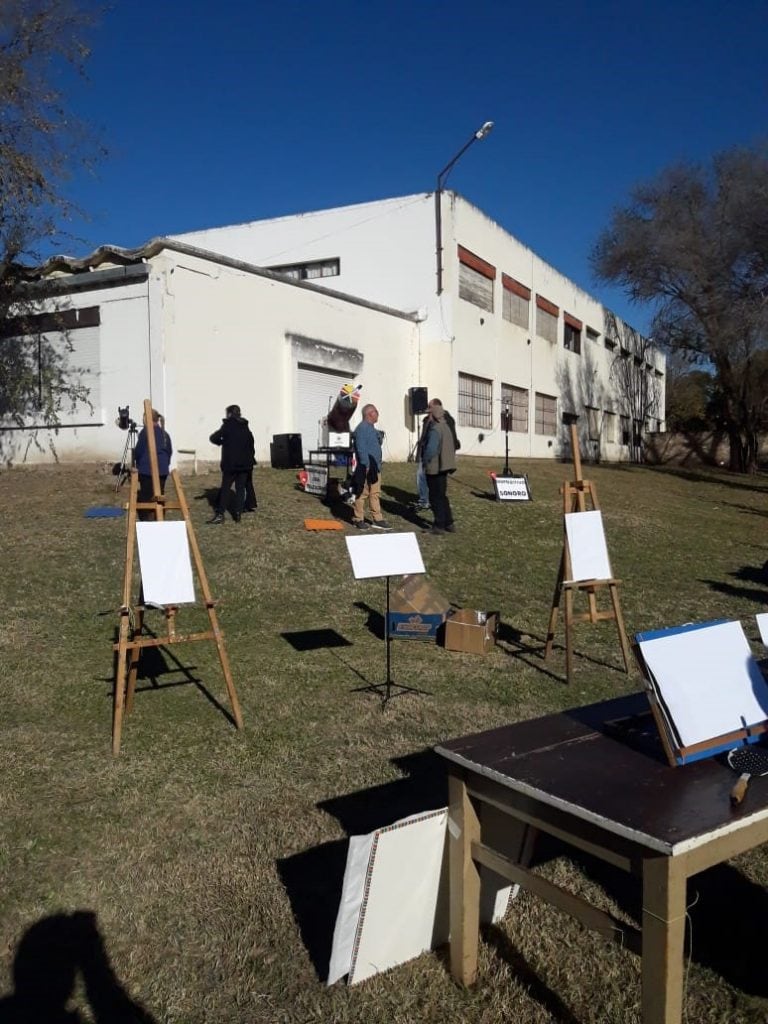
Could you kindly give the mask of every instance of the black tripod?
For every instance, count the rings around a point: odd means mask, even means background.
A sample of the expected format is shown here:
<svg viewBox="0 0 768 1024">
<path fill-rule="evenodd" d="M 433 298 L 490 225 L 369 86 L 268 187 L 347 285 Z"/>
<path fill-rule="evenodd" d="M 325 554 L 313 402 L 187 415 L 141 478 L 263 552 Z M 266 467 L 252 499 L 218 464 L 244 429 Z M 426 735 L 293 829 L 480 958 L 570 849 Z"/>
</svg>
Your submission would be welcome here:
<svg viewBox="0 0 768 1024">
<path fill-rule="evenodd" d="M 128 432 L 120 463 L 116 464 L 114 471 L 117 478 L 115 488 L 115 493 L 117 493 L 124 482 L 128 480 L 132 468 L 134 463 L 134 452 L 138 435 L 137 423 L 131 419 L 128 424 Z"/>
</svg>

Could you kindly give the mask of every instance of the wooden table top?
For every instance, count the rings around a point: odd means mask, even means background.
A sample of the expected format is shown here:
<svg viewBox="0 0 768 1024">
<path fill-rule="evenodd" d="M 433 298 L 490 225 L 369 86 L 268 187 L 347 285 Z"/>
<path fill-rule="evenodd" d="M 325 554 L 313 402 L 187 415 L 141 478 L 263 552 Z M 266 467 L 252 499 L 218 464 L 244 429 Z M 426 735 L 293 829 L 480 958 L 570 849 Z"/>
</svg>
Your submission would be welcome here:
<svg viewBox="0 0 768 1024">
<path fill-rule="evenodd" d="M 554 807 L 657 851 L 675 856 L 712 840 L 720 835 L 739 830 L 768 816 L 768 776 L 751 780 L 746 798 L 736 810 L 730 806 L 730 792 L 738 777 L 721 759 L 711 758 L 672 768 L 668 764 L 645 693 L 638 693 L 454 739 L 436 746 L 436 752 L 456 765 L 497 782 L 508 789 Z"/>
</svg>

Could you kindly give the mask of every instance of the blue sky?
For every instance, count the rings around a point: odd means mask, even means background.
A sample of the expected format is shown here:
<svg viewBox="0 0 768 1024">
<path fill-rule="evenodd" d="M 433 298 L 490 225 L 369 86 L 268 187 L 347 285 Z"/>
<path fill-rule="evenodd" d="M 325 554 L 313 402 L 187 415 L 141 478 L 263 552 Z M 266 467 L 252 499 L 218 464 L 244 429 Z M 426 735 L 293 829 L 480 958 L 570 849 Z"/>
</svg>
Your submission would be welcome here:
<svg viewBox="0 0 768 1024">
<path fill-rule="evenodd" d="M 82 255 L 103 243 L 137 246 L 151 237 L 435 189 L 435 176 L 486 119 L 496 122 L 491 136 L 469 148 L 447 183 L 557 268 L 644 330 L 649 311 L 630 306 L 620 292 L 596 286 L 587 260 L 595 239 L 632 187 L 677 160 L 703 160 L 732 145 L 752 145 L 768 137 L 768 4 L 763 0 L 608 2 L 518 4 L 493 0 L 389 0 L 378 4 L 348 0 L 272 0 L 116 0 L 92 36 L 87 81 L 70 86 L 69 108 L 98 129 L 109 153 L 94 176 L 73 181 L 69 193 L 90 214 L 90 222 L 76 223 L 69 254 Z"/>
</svg>

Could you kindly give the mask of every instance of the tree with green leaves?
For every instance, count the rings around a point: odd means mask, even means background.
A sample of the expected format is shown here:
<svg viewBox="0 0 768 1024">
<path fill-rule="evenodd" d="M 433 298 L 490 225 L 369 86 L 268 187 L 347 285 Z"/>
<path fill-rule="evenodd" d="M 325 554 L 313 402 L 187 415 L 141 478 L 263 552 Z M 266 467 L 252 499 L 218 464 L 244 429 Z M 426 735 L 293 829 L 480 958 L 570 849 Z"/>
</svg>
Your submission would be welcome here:
<svg viewBox="0 0 768 1024">
<path fill-rule="evenodd" d="M 6 426 L 57 425 L 60 412 L 87 397 L 66 357 L 66 331 L 58 331 L 55 341 L 36 327 L 42 290 L 29 288 L 24 263 L 38 263 L 42 254 L 68 237 L 64 229 L 75 210 L 65 193 L 66 184 L 76 171 L 86 169 L 101 152 L 82 124 L 68 112 L 59 84 L 63 67 L 82 74 L 90 51 L 85 40 L 93 22 L 93 13 L 75 0 L 2 0 L 0 7 L 0 416 Z"/>
<path fill-rule="evenodd" d="M 730 443 L 730 468 L 736 471 L 752 471 L 757 465 L 758 437 L 765 424 L 765 412 L 756 386 L 768 342 L 768 147 L 733 149 L 716 155 L 708 166 L 683 164 L 667 169 L 655 181 L 635 188 L 629 205 L 614 212 L 608 227 L 600 236 L 591 257 L 599 281 L 622 285 L 634 302 L 654 304 L 652 332 L 655 344 L 686 357 L 693 367 L 711 370 L 721 401 L 722 422 Z"/>
</svg>

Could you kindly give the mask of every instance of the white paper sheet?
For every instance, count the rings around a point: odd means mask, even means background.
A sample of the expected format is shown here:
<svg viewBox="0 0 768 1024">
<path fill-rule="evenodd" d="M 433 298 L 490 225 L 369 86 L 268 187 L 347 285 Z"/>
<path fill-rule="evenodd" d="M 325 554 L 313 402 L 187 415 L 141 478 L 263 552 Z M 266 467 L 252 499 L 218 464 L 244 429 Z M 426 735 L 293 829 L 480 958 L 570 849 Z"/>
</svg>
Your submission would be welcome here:
<svg viewBox="0 0 768 1024">
<path fill-rule="evenodd" d="M 377 536 L 345 537 L 355 579 L 424 573 L 425 569 L 415 533 L 411 532 L 384 534 Z"/>
<path fill-rule="evenodd" d="M 136 524 L 140 568 L 145 602 L 150 602 L 161 605 L 176 605 L 195 602 L 195 596 L 186 525 L 184 521 L 142 522 Z"/>
<path fill-rule="evenodd" d="M 603 527 L 602 515 L 599 510 L 571 513 L 565 514 L 565 524 L 572 570 L 571 581 L 595 580 L 603 580 L 612 578 L 612 574 Z"/>
<path fill-rule="evenodd" d="M 755 617 L 763 645 L 768 647 L 768 613 L 758 613 Z"/>
<path fill-rule="evenodd" d="M 364 836 L 351 836 L 340 904 L 335 927 L 327 982 L 330 986 L 348 973 L 350 985 L 405 962 L 449 940 L 449 891 L 448 880 L 447 807 L 408 817 Z M 481 903 L 494 921 L 506 913 L 511 887 L 503 882 L 491 892 L 485 891 Z"/>
<path fill-rule="evenodd" d="M 668 709 L 683 746 L 689 746 L 765 721 L 768 717 L 768 686 L 751 651 L 740 622 L 727 622 L 681 632 L 674 632 L 639 643 L 643 658 Z"/>
</svg>

